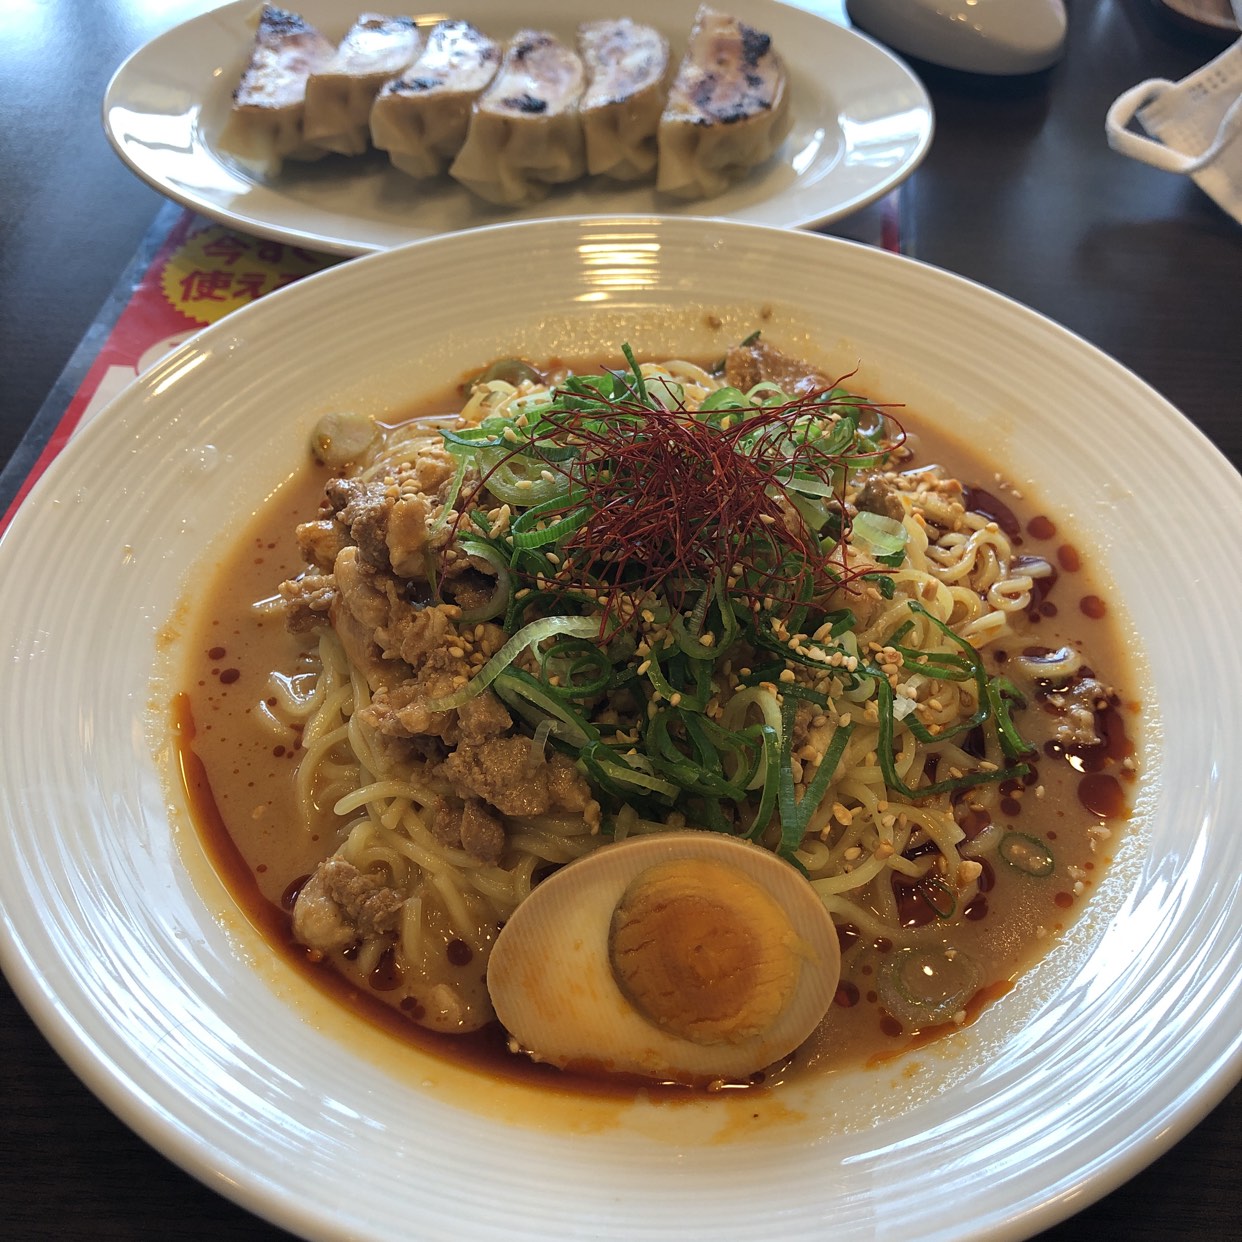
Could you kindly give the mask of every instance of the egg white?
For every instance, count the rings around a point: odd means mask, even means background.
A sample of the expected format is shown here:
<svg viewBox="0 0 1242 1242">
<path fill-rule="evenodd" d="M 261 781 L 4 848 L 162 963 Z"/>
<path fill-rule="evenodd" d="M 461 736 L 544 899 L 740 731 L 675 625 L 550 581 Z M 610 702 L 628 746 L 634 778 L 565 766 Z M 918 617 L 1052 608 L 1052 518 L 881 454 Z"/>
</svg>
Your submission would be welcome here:
<svg viewBox="0 0 1242 1242">
<path fill-rule="evenodd" d="M 710 832 L 687 830 L 632 839 L 603 848 L 566 866 L 537 887 L 499 934 L 489 962 L 488 986 L 499 1019 L 520 1046 L 538 1060 L 589 1073 L 629 1074 L 657 1080 L 702 1084 L 717 1080 L 742 1080 L 794 1051 L 818 1025 L 835 993 L 840 971 L 839 947 L 834 926 L 818 897 L 794 868 L 756 845 Z M 784 912 L 804 955 L 794 998 L 767 1031 L 737 1043 L 697 1044 L 658 1027 L 637 1011 L 615 981 L 610 961 L 609 940 L 613 911 L 636 876 L 659 862 L 696 858 L 717 860 L 738 868 L 767 891 Z"/>
</svg>

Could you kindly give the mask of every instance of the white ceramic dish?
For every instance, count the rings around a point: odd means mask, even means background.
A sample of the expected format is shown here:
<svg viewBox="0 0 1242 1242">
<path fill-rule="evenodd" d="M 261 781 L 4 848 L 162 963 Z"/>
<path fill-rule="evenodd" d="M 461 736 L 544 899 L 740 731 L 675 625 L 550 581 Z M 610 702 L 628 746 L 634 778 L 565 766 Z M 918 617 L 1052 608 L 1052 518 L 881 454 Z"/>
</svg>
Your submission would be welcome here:
<svg viewBox="0 0 1242 1242">
<path fill-rule="evenodd" d="M 769 0 L 749 0 L 746 19 L 772 35 L 789 68 L 795 120 L 793 132 L 770 163 L 717 198 L 689 204 L 666 199 L 649 186 L 624 188 L 597 179 L 559 188 L 543 203 L 524 209 L 500 209 L 485 204 L 449 179 L 421 184 L 390 168 L 383 153 L 300 165 L 289 162 L 279 177 L 267 181 L 222 152 L 217 142 L 253 36 L 254 0 L 240 0 L 177 26 L 143 47 L 121 66 L 107 89 L 103 105 L 104 130 L 122 159 L 157 190 L 211 218 L 254 234 L 335 253 L 362 254 L 453 230 L 517 219 L 601 213 L 664 213 L 720 216 L 785 227 L 808 227 L 834 220 L 875 200 L 906 178 L 923 158 L 932 137 L 933 113 L 924 89 L 903 62 L 865 37 L 807 11 Z M 584 13 L 578 0 L 532 0 L 516 9 L 497 0 L 466 0 L 452 11 L 496 36 L 510 33 L 519 25 L 547 28 L 570 38 Z M 698 0 L 634 0 L 623 7 L 626 15 L 653 24 L 667 34 L 676 56 L 684 47 Z M 294 8 L 332 36 L 340 37 L 365 5 L 331 0 L 301 0 Z"/>
<path fill-rule="evenodd" d="M 87 426 L 46 473 L 0 543 L 7 621 L 0 684 L 0 961 L 25 1005 L 69 1064 L 133 1129 L 217 1190 L 291 1230 L 313 1238 L 756 1239 L 778 1222 L 783 1239 L 1006 1239 L 1032 1234 L 1112 1188 L 1177 1139 L 1236 1082 L 1241 1067 L 1242 839 L 1241 699 L 1218 691 L 1242 672 L 1232 626 L 1242 595 L 1210 541 L 1191 541 L 1152 499 L 1194 489 L 1222 529 L 1242 522 L 1242 480 L 1178 413 L 1137 378 L 1061 328 L 978 286 L 895 255 L 808 234 L 714 221 L 633 217 L 535 222 L 460 233 L 339 266 L 242 310 L 176 349 Z M 1101 563 L 1128 609 L 1136 694 L 1147 705 L 1144 791 L 1114 868 L 1069 936 L 970 1028 L 878 1071 L 843 1073 L 759 1097 L 712 1098 L 681 1108 L 560 1098 L 490 1081 L 398 1046 L 331 1005 L 268 953 L 212 872 L 167 775 L 166 714 L 175 679 L 152 677 L 176 647 L 178 602 L 214 549 L 299 462 L 310 426 L 327 409 L 393 410 L 499 354 L 573 355 L 627 339 L 638 350 L 712 355 L 759 323 L 771 338 L 844 370 L 861 359 L 861 382 L 875 394 L 951 420 Z"/>
<path fill-rule="evenodd" d="M 1016 75 L 1038 72 L 1054 64 L 1063 54 L 1068 20 L 1063 0 L 847 0 L 848 12 L 860 27 L 902 53 L 948 68 L 989 75 Z"/>
</svg>

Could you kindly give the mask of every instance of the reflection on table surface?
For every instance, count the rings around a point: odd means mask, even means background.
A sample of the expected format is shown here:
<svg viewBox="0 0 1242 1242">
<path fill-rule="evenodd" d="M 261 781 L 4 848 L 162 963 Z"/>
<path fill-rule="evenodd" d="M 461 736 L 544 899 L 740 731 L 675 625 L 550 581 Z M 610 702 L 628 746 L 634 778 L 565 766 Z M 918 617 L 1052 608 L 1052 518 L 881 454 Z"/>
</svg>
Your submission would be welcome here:
<svg viewBox="0 0 1242 1242">
<path fill-rule="evenodd" d="M 1179 407 L 1236 464 L 1242 462 L 1242 347 L 1242 231 L 1192 183 L 1112 153 L 1104 140 L 1104 114 L 1115 96 L 1146 77 L 1183 78 L 1227 46 L 1222 35 L 1173 17 L 1156 0 L 1071 0 L 1065 58 L 1046 73 L 1023 79 L 975 79 L 915 63 L 936 109 L 936 134 L 929 156 L 900 192 L 897 223 L 903 251 L 1005 293 L 1069 327 L 1131 368 Z M 162 201 L 119 163 L 102 136 L 98 112 L 106 81 L 124 57 L 167 26 L 212 7 L 206 0 L 107 0 L 85 11 L 75 0 L 8 0 L 0 10 L 5 86 L 0 98 L 0 419 L 0 462 L 8 460 L 145 235 Z M 276 1237 L 278 1232 L 178 1171 L 115 1120 L 50 1050 L 5 986 L 0 991 L 0 1171 L 8 1237 Z M 1237 1195 L 1242 1091 L 1237 1090 L 1146 1172 L 1043 1236 L 1054 1240 L 1242 1237 L 1242 1202 Z M 844 21 L 844 0 L 805 5 Z M 830 230 L 850 235 L 860 224 L 846 220 Z"/>
</svg>

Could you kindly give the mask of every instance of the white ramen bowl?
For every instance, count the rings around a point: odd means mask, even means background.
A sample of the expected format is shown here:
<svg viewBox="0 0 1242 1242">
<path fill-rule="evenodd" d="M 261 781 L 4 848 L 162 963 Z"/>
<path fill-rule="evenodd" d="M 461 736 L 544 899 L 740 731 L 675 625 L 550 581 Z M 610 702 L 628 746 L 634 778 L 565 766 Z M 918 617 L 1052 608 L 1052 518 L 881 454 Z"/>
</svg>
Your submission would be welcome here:
<svg viewBox="0 0 1242 1242">
<path fill-rule="evenodd" d="M 901 257 L 821 237 L 713 220 L 618 217 L 517 224 L 446 236 L 333 268 L 232 315 L 160 361 L 83 431 L 45 474 L 0 544 L 0 575 L 23 588 L 6 596 L 7 657 L 0 665 L 0 947 L 4 969 L 36 1021 L 73 1068 L 138 1134 L 224 1195 L 306 1237 L 692 1239 L 812 1238 L 999 1238 L 1027 1236 L 1114 1187 L 1187 1131 L 1238 1079 L 1240 1064 L 1242 773 L 1235 762 L 1242 734 L 1238 654 L 1229 628 L 1242 594 L 1207 542 L 1187 542 L 1148 498 L 1189 489 L 1209 500 L 1220 529 L 1242 526 L 1242 482 L 1202 436 L 1139 379 L 1056 325 L 980 287 Z M 210 868 L 168 771 L 167 714 L 181 603 L 227 538 L 300 463 L 311 424 L 328 409 L 395 412 L 499 355 L 597 355 L 627 340 L 641 353 L 711 356 L 758 325 L 773 340 L 843 372 L 858 364 L 863 388 L 947 423 L 985 453 L 1102 568 L 1134 654 L 1130 691 L 1146 705 L 1142 794 L 1114 867 L 1068 935 L 973 1026 L 883 1067 L 816 1078 L 765 1097 L 714 1098 L 679 1107 L 568 1098 L 484 1079 L 398 1044 L 335 1006 L 271 954 Z"/>
</svg>

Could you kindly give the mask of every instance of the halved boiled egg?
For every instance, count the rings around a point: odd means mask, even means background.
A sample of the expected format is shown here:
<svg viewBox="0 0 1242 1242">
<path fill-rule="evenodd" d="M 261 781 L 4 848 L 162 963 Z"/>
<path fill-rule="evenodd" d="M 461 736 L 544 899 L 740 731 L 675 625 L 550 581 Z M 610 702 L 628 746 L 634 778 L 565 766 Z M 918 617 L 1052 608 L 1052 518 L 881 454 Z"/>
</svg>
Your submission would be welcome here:
<svg viewBox="0 0 1242 1242">
<path fill-rule="evenodd" d="M 761 847 L 709 831 L 685 830 L 635 838 L 602 847 L 550 876 L 519 906 L 494 943 L 486 980 L 499 1020 L 521 1048 L 539 1060 L 582 1072 L 628 1074 L 695 1085 L 742 1080 L 791 1053 L 821 1021 L 836 991 L 840 969 L 839 943 L 833 922 L 807 881 L 790 865 Z"/>
</svg>

